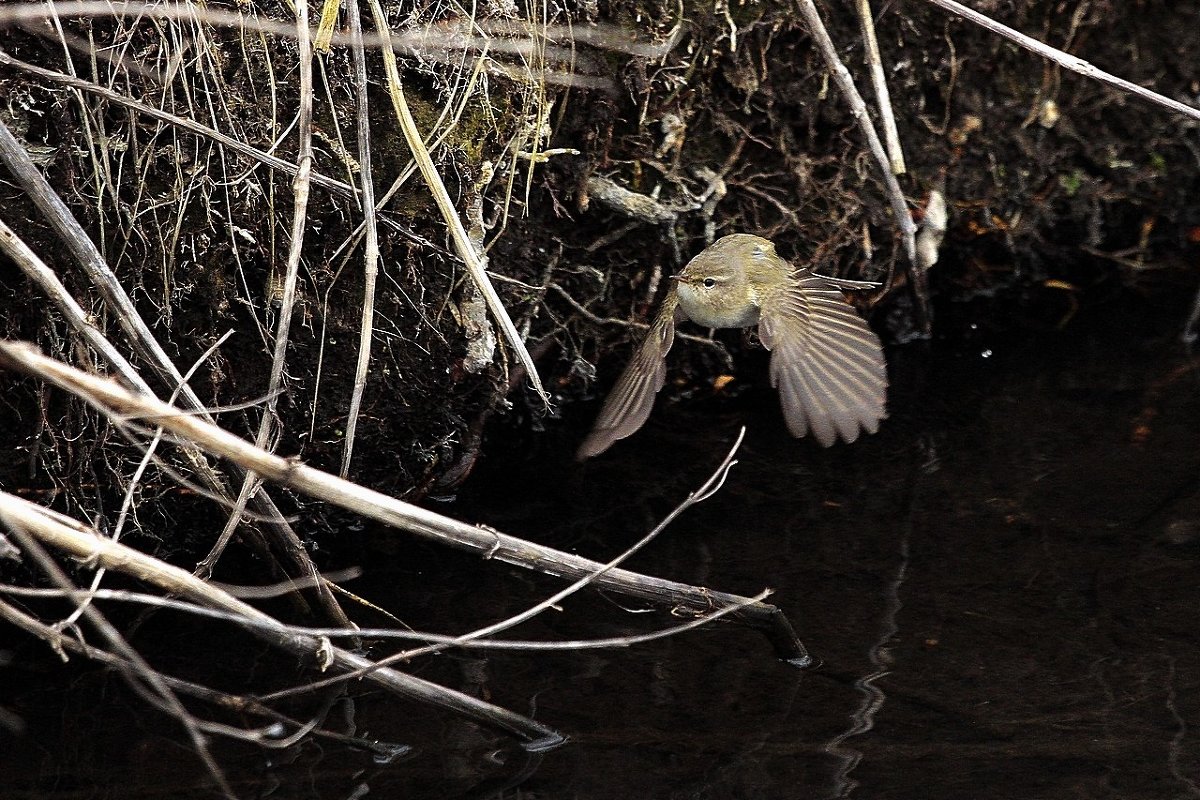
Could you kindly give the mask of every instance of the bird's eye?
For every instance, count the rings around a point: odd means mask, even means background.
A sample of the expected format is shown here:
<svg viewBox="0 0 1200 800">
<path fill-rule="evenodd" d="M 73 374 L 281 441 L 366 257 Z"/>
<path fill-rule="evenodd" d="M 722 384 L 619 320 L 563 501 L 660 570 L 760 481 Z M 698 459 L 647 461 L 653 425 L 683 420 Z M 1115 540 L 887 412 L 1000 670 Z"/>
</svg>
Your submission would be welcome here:
<svg viewBox="0 0 1200 800">
<path fill-rule="evenodd" d="M 712 288 L 716 285 L 716 280 L 710 277 L 704 279 L 703 284 L 706 288 Z"/>
</svg>

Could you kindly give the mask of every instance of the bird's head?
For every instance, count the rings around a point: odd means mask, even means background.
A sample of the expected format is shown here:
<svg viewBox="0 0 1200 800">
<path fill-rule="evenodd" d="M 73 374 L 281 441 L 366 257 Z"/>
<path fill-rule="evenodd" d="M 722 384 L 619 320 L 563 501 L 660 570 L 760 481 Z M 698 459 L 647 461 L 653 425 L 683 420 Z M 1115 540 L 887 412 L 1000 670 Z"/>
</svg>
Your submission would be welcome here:
<svg viewBox="0 0 1200 800">
<path fill-rule="evenodd" d="M 738 327 L 750 324 L 757 320 L 758 294 L 753 284 L 755 276 L 774 261 L 778 261 L 772 243 L 763 238 L 747 234 L 734 234 L 722 238 L 693 258 L 675 278 L 680 304 L 687 316 L 699 323 L 713 327 Z"/>
</svg>

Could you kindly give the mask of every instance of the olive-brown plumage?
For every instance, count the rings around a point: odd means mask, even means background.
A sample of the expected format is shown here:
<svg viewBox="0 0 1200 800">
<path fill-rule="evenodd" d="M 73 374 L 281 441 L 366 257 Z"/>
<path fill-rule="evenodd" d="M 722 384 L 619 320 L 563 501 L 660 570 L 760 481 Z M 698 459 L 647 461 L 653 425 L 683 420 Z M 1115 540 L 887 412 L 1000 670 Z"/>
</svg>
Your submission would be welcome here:
<svg viewBox="0 0 1200 800">
<path fill-rule="evenodd" d="M 580 460 L 597 455 L 642 427 L 665 380 L 665 358 L 672 345 L 676 323 L 686 318 L 711 329 L 757 326 L 761 342 L 771 351 L 770 372 L 773 385 L 779 390 L 782 409 L 790 432 L 798 438 L 809 433 L 823 446 L 830 446 L 838 439 L 852 443 L 863 429 L 873 434 L 886 416 L 886 366 L 880 341 L 844 298 L 838 288 L 863 288 L 873 285 L 815 275 L 807 269 L 795 269 L 776 254 L 772 242 L 746 233 L 725 236 L 693 258 L 676 278 L 640 347 L 612 390 L 592 430 L 576 454 Z"/>
</svg>

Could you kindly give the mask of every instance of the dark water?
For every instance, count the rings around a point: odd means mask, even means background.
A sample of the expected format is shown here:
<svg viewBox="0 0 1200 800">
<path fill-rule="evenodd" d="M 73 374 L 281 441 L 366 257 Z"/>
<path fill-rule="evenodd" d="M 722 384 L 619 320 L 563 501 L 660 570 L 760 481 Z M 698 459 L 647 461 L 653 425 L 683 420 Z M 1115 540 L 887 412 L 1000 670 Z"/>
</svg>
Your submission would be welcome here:
<svg viewBox="0 0 1200 800">
<path fill-rule="evenodd" d="M 497 430 L 485 458 L 448 513 L 603 560 L 635 541 L 713 470 L 743 421 L 750 429 L 724 490 L 686 515 L 627 566 L 652 574 L 748 595 L 769 586 L 820 665 L 805 671 L 780 663 L 760 635 L 730 623 L 625 650 L 572 653 L 441 656 L 414 671 L 535 717 L 571 737 L 568 744 L 539 758 L 524 755 L 507 736 L 356 688 L 353 720 L 359 733 L 415 747 L 413 754 L 386 765 L 334 743 L 308 743 L 273 754 L 222 744 L 216 749 L 245 797 L 780 798 L 1200 798 L 1200 378 L 1177 344 L 1157 330 L 1131 332 L 1099 321 L 1082 333 L 1038 333 L 892 352 L 892 417 L 877 436 L 826 451 L 787 437 L 770 393 L 752 386 L 731 401 L 702 397 L 662 403 L 644 432 L 582 468 L 568 458 L 591 408 L 535 437 Z M 2 734 L 0 797 L 205 797 L 200 772 L 179 731 L 130 697 L 116 679 L 80 669 L 70 682 L 33 677 L 36 647 L 19 643 L 8 653 L 22 663 L 1 704 L 25 719 L 24 735 Z M 374 544 L 344 561 L 364 565 L 368 574 L 349 586 L 419 626 L 455 633 L 503 618 L 560 588 L 554 581 L 424 545 L 393 532 L 366 530 Z M 585 638 L 652 630 L 675 620 L 616 597 L 585 593 L 515 632 L 531 638 Z M 141 637 L 184 663 L 212 652 L 213 641 L 178 626 L 151 622 Z M 237 668 L 208 678 L 236 688 Z M 330 718 L 344 727 L 349 704 L 338 702 Z"/>
</svg>

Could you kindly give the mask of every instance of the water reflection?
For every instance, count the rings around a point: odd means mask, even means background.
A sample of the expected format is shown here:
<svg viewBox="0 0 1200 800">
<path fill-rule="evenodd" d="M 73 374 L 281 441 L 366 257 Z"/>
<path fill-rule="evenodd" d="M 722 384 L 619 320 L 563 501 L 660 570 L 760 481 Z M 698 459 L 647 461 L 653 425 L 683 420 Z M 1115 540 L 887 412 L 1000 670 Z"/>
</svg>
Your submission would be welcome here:
<svg viewBox="0 0 1200 800">
<path fill-rule="evenodd" d="M 248 796 L 302 797 L 759 798 L 1171 798 L 1200 796 L 1200 632 L 1194 618 L 1200 575 L 1200 388 L 1195 368 L 1162 337 L 1135 335 L 1119 318 L 1094 334 L 977 342 L 970 348 L 904 348 L 893 353 L 892 415 L 878 435 L 826 451 L 787 437 L 772 391 L 752 386 L 733 398 L 665 399 L 642 434 L 581 468 L 570 457 L 593 411 L 578 409 L 578 428 L 533 436 L 497 428 L 452 513 L 604 561 L 638 539 L 709 475 L 743 422 L 749 434 L 722 492 L 690 511 L 628 566 L 657 575 L 748 595 L 769 586 L 821 666 L 804 671 L 776 661 L 760 635 L 730 623 L 629 649 L 581 653 L 444 655 L 413 666 L 420 675 L 525 713 L 571 736 L 569 744 L 538 759 L 496 732 L 354 690 L 354 713 L 344 728 L 395 745 L 398 758 L 308 741 L 281 755 L 229 748 L 220 753 Z M 135 709 L 123 690 L 89 671 L 65 694 L 14 676 L 0 706 L 23 721 L 27 732 L 0 745 L 0 796 L 38 798 L 111 794 L 174 798 L 211 796 L 171 725 Z M 353 590 L 421 627 L 454 633 L 502 618 L 551 594 L 563 584 L 373 529 L 354 538 L 341 563 L 365 567 Z M 669 615 L 589 592 L 524 625 L 513 635 L 557 640 L 637 633 L 674 622 Z M 143 633 L 180 661 L 212 646 L 193 633 L 164 628 Z M 13 668 L 36 663 L 20 651 Z"/>
<path fill-rule="evenodd" d="M 879 637 L 871 646 L 867 656 L 874 670 L 855 680 L 853 686 L 861 698 L 861 703 L 851 716 L 851 725 L 845 732 L 835 737 L 825 746 L 825 750 L 838 761 L 839 765 L 835 773 L 833 798 L 850 797 L 859 784 L 850 776 L 862 757 L 862 753 L 846 744 L 848 739 L 868 733 L 874 728 L 875 718 L 884 705 L 887 696 L 876 684 L 877 680 L 888 674 L 893 663 L 890 646 L 899 629 L 897 618 L 902 607 L 901 591 L 908 568 L 910 530 L 906 524 L 902 530 L 899 545 L 899 560 L 894 579 L 887 584 L 883 595 L 884 603 Z"/>
</svg>

